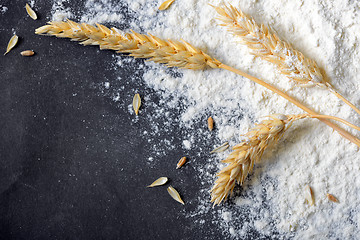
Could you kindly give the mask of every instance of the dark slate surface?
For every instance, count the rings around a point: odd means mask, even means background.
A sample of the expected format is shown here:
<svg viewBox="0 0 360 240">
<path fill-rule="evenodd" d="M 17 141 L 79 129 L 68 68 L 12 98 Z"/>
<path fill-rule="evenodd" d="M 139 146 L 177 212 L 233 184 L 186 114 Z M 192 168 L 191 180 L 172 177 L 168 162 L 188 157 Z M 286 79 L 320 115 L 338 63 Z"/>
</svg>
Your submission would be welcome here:
<svg viewBox="0 0 360 240">
<path fill-rule="evenodd" d="M 173 161 L 169 161 L 168 157 L 161 157 L 153 168 L 145 164 L 151 147 L 145 138 L 139 137 L 141 131 L 151 130 L 145 114 L 136 122 L 132 121 L 134 116 L 129 114 L 127 106 L 132 101 L 133 89 L 141 89 L 154 101 L 159 101 L 156 93 L 146 87 L 139 76 L 139 82 L 131 83 L 126 81 L 127 76 L 135 74 L 127 68 L 112 71 L 111 64 L 114 60 L 110 51 L 100 51 L 95 47 L 84 47 L 66 40 L 34 35 L 34 29 L 46 23 L 51 7 L 50 1 L 36 1 L 36 9 L 40 19 L 34 21 L 27 16 L 24 7 L 26 1 L 14 0 L 0 0 L 1 4 L 10 8 L 5 14 L 0 14 L 0 48 L 4 53 L 8 42 L 15 30 L 21 41 L 7 56 L 0 56 L 0 126 L 0 239 L 217 239 L 222 235 L 219 229 L 211 224 L 211 216 L 200 216 L 206 220 L 206 227 L 194 223 L 194 219 L 184 217 L 183 208 L 186 212 L 193 211 L 196 207 L 196 203 L 183 206 L 170 199 L 164 188 L 156 188 L 149 190 L 143 187 L 159 176 L 166 175 L 173 179 L 181 179 L 181 184 L 176 185 L 186 201 L 192 201 L 201 187 L 194 179 L 195 170 L 189 167 L 186 171 L 175 171 Z M 108 80 L 112 85 L 124 86 L 124 94 L 116 103 L 109 97 L 105 97 L 96 86 Z M 181 146 L 181 129 L 174 128 L 174 144 Z M 19 53 L 27 49 L 33 49 L 37 55 L 28 58 L 21 57 Z M 183 155 L 183 149 L 169 151 L 168 155 L 178 159 Z M 124 79 L 123 83 L 114 81 L 119 73 Z M 139 60 L 133 64 L 133 69 L 143 62 Z M 148 109 L 146 114 L 151 114 L 152 109 Z"/>
</svg>

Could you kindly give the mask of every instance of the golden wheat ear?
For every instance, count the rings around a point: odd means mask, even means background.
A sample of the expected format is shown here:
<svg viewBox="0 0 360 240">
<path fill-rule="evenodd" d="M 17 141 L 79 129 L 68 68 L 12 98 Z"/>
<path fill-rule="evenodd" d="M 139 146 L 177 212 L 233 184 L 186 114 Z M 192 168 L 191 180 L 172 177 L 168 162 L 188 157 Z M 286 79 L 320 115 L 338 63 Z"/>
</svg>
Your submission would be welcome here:
<svg viewBox="0 0 360 240">
<path fill-rule="evenodd" d="M 259 162 L 265 150 L 272 145 L 278 142 L 292 123 L 292 122 L 306 117 L 309 115 L 286 115 L 279 114 L 275 115 L 272 115 L 270 120 L 264 120 L 258 124 L 247 133 L 245 134 L 247 140 L 233 147 L 233 152 L 224 160 L 222 162 L 230 164 L 222 169 L 217 175 L 217 179 L 211 190 L 211 202 L 213 202 L 214 206 L 219 204 L 227 199 L 228 195 L 233 191 L 236 183 L 242 185 L 249 173 L 251 173 L 256 162 Z"/>
<path fill-rule="evenodd" d="M 75 41 L 80 41 L 82 45 L 98 45 L 102 49 L 109 49 L 117 51 L 120 53 L 127 53 L 136 58 L 143 58 L 172 67 L 184 68 L 196 70 L 200 70 L 207 67 L 216 68 L 220 65 L 220 62 L 206 54 L 197 48 L 184 41 L 180 42 L 168 40 L 164 40 L 150 34 L 146 35 L 131 31 L 131 33 L 125 33 L 117 29 L 113 28 L 110 29 L 100 24 L 96 24 L 96 27 L 85 23 L 77 23 L 69 20 L 65 22 L 50 22 L 46 25 L 36 29 L 35 34 L 50 35 L 63 38 L 69 38 Z"/>
<path fill-rule="evenodd" d="M 330 119 L 341 122 L 359 131 L 360 131 L 360 128 L 349 123 L 342 119 L 336 117 L 323 115 L 313 115 L 307 114 L 291 115 L 276 114 L 268 116 L 270 119 L 262 121 L 244 135 L 248 139 L 233 147 L 231 152 L 226 159 L 221 162 L 229 164 L 217 174 L 217 179 L 214 185 L 210 191 L 211 193 L 211 201 L 215 206 L 226 200 L 229 194 L 232 193 L 236 183 L 242 185 L 249 173 L 251 173 L 254 167 L 255 163 L 259 162 L 265 150 L 278 142 L 284 134 L 291 126 L 294 121 L 307 118 Z"/>
<path fill-rule="evenodd" d="M 322 74 L 320 69 L 315 61 L 304 56 L 300 51 L 293 49 L 291 45 L 281 39 L 265 25 L 258 25 L 253 18 L 248 16 L 241 11 L 230 4 L 225 4 L 221 6 L 214 7 L 218 14 L 219 25 L 226 27 L 229 32 L 239 39 L 241 43 L 247 46 L 250 50 L 252 54 L 274 64 L 280 72 L 301 86 L 315 85 L 321 87 L 326 88 L 341 100 L 348 105 L 360 115 L 360 110 L 336 91 L 332 85 L 328 82 L 326 80 Z"/>
<path fill-rule="evenodd" d="M 127 53 L 136 58 L 144 58 L 158 63 L 162 63 L 170 67 L 185 68 L 195 70 L 202 70 L 207 67 L 214 68 L 221 68 L 235 73 L 251 80 L 278 94 L 306 112 L 313 115 L 318 114 L 305 106 L 294 98 L 291 97 L 282 91 L 267 83 L 244 72 L 226 65 L 211 57 L 199 49 L 184 41 L 181 42 L 161 39 L 150 34 L 146 35 L 131 31 L 131 33 L 125 33 L 115 28 L 108 28 L 102 25 L 98 24 L 94 26 L 84 23 L 77 23 L 69 20 L 65 22 L 50 22 L 46 25 L 35 30 L 35 34 L 55 36 L 62 38 L 68 38 L 74 41 L 79 41 L 83 45 L 97 45 L 102 49 L 110 49 L 122 53 Z M 355 137 L 327 119 L 318 119 L 338 132 L 342 136 L 360 147 L 360 140 Z"/>
</svg>

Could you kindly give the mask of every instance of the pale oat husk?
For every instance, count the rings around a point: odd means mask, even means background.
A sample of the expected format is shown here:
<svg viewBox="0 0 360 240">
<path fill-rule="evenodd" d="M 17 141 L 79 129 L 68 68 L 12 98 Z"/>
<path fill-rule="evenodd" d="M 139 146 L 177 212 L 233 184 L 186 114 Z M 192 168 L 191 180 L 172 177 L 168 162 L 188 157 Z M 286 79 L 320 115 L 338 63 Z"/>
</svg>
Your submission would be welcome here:
<svg viewBox="0 0 360 240">
<path fill-rule="evenodd" d="M 223 152 L 229 148 L 229 144 L 230 143 L 226 142 L 221 145 L 212 150 L 210 153 L 218 153 Z"/>
<path fill-rule="evenodd" d="M 37 15 L 33 9 L 26 3 L 26 6 L 25 7 L 28 14 L 33 20 L 36 20 L 37 19 Z"/>
<path fill-rule="evenodd" d="M 166 177 L 160 177 L 151 184 L 146 187 L 152 187 L 164 185 L 166 182 L 167 184 L 168 178 Z"/>
<path fill-rule="evenodd" d="M 135 114 L 138 115 L 141 104 L 141 98 L 139 94 L 135 94 L 133 98 L 133 103 L 132 103 Z"/>
<path fill-rule="evenodd" d="M 16 34 L 12 36 L 8 43 L 6 52 L 3 54 L 5 55 L 11 51 L 11 49 L 13 49 L 16 45 L 18 41 L 18 37 Z"/>
<path fill-rule="evenodd" d="M 308 185 L 306 185 L 304 189 L 304 195 L 306 202 L 310 205 L 308 206 L 313 206 L 315 204 L 315 200 L 314 195 L 312 188 Z"/>
<path fill-rule="evenodd" d="M 176 189 L 171 186 L 170 185 L 167 189 L 168 192 L 171 197 L 178 202 L 184 205 L 185 204 L 183 200 L 182 200 L 180 195 Z"/>
</svg>

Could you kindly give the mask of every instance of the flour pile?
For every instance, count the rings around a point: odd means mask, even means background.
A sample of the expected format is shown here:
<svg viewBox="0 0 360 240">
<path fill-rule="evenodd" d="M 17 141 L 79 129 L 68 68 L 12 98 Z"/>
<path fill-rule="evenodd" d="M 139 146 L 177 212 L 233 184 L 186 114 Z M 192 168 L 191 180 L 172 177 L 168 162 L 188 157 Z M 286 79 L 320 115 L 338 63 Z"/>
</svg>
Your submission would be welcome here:
<svg viewBox="0 0 360 240">
<path fill-rule="evenodd" d="M 254 234 L 260 237 L 308 239 L 357 239 L 360 235 L 360 201 L 358 197 L 360 193 L 360 157 L 356 146 L 335 133 L 330 128 L 316 120 L 303 120 L 296 123 L 278 144 L 265 154 L 244 186 L 238 189 L 229 204 L 224 204 L 214 210 L 210 209 L 208 190 L 214 181 L 215 173 L 222 165 L 216 166 L 229 152 L 215 156 L 201 154 L 197 156 L 201 161 L 191 163 L 198 173 L 197 180 L 203 184 L 198 197 L 192 203 L 198 206 L 195 211 L 183 213 L 190 217 L 197 217 L 199 225 L 205 222 L 201 215 L 211 212 L 213 221 L 224 230 L 226 236 L 242 239 Z M 211 139 L 215 146 L 227 141 L 233 146 L 242 140 L 241 136 L 262 117 L 273 113 L 292 114 L 303 113 L 298 108 L 249 80 L 223 70 L 211 70 L 199 71 L 168 69 L 164 66 L 148 62 L 141 64 L 130 58 L 114 55 L 115 68 L 136 66 L 139 75 L 132 81 L 143 81 L 160 96 L 159 107 L 149 121 L 162 120 L 161 124 L 153 126 L 153 131 L 142 133 L 150 141 L 166 128 L 169 132 L 174 124 L 180 124 L 184 131 L 183 149 L 194 149 L 204 153 L 214 146 L 198 145 L 201 139 Z M 149 32 L 161 38 L 178 39 L 182 38 L 228 65 L 242 70 L 275 85 L 323 114 L 339 116 L 359 126 L 360 120 L 356 113 L 327 91 L 319 88 L 299 88 L 275 70 L 274 66 L 250 55 L 247 48 L 235 42 L 234 38 L 223 28 L 219 27 L 214 19 L 215 10 L 207 4 L 220 5 L 220 0 L 176 0 L 170 8 L 161 12 L 156 9 L 162 2 L 143 0 L 124 0 L 120 2 L 108 0 L 87 0 L 82 7 L 74 9 L 68 0 L 53 0 L 52 20 L 70 19 L 92 23 L 102 23 L 125 30 L 133 29 L 142 33 Z M 320 1 L 312 0 L 290 1 L 241 1 L 228 1 L 253 17 L 257 22 L 271 25 L 280 37 L 310 58 L 314 59 L 325 72 L 335 88 L 357 106 L 360 106 L 359 82 L 360 50 L 358 35 L 360 31 L 360 4 L 356 1 Z M 166 151 L 174 147 L 170 135 L 161 142 L 154 142 L 153 153 L 166 155 Z M 315 192 L 315 205 L 310 207 L 305 202 L 303 188 L 309 184 Z M 216 124 L 216 133 L 209 133 L 206 128 L 194 128 L 205 121 L 208 116 L 212 116 Z M 339 199 L 339 205 L 328 201 L 325 193 L 331 193 Z M 122 89 L 116 89 L 106 95 L 118 100 Z M 104 93 L 113 86 L 111 82 L 104 82 Z M 175 108 L 181 114 L 179 119 L 171 115 Z M 148 164 L 154 164 L 155 159 L 149 155 Z"/>
</svg>

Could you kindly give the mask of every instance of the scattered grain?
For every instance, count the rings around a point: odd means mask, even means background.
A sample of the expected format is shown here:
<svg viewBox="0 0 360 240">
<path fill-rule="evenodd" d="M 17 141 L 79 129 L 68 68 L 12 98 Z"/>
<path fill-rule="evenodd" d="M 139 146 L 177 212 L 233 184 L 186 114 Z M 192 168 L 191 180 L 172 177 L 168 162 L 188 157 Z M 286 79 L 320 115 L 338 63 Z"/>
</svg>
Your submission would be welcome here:
<svg viewBox="0 0 360 240">
<path fill-rule="evenodd" d="M 207 121 L 208 123 L 208 128 L 211 132 L 213 130 L 214 126 L 214 121 L 212 117 L 210 116 Z"/>
<path fill-rule="evenodd" d="M 30 50 L 24 50 L 26 51 L 22 51 L 20 54 L 23 56 L 33 56 L 34 55 L 34 51 Z"/>
<path fill-rule="evenodd" d="M 159 10 L 165 10 L 170 7 L 170 5 L 176 0 L 168 0 L 164 2 L 159 6 Z"/>
<path fill-rule="evenodd" d="M 171 186 L 170 185 L 167 189 L 168 192 L 173 199 L 179 202 L 184 205 L 185 204 L 183 200 L 181 198 L 178 192 Z"/>
<path fill-rule="evenodd" d="M 136 115 L 138 115 L 139 109 L 141 105 L 141 99 L 139 94 L 135 94 L 133 100 L 133 108 Z"/>
<path fill-rule="evenodd" d="M 328 193 L 327 196 L 330 201 L 337 203 L 339 203 L 338 199 L 334 196 L 333 195 Z"/>
<path fill-rule="evenodd" d="M 315 202 L 314 197 L 313 191 L 311 187 L 308 185 L 306 185 L 304 191 L 305 191 L 304 195 L 305 193 L 305 199 L 307 203 L 311 206 L 313 206 Z"/>
<path fill-rule="evenodd" d="M 26 10 L 28 14 L 31 18 L 35 20 L 37 19 L 37 15 L 33 9 L 26 3 Z"/>
<path fill-rule="evenodd" d="M 183 166 L 186 162 L 187 158 L 186 157 L 182 157 L 177 164 L 176 170 L 177 169 L 178 169 Z"/>
<path fill-rule="evenodd" d="M 15 34 L 10 40 L 8 44 L 6 52 L 3 54 L 5 55 L 9 52 L 10 52 L 11 49 L 14 48 L 18 41 L 18 36 Z"/>
<path fill-rule="evenodd" d="M 210 152 L 211 153 L 215 153 L 224 152 L 228 147 L 229 149 L 229 144 L 230 143 L 226 142 L 225 143 L 218 147 L 217 147 Z"/>
<path fill-rule="evenodd" d="M 168 178 L 166 177 L 161 177 L 159 178 L 152 183 L 153 184 L 146 186 L 149 187 L 153 187 L 163 185 L 168 181 Z"/>
</svg>

